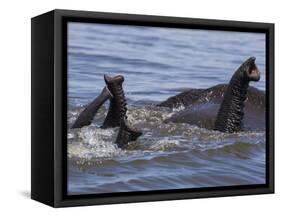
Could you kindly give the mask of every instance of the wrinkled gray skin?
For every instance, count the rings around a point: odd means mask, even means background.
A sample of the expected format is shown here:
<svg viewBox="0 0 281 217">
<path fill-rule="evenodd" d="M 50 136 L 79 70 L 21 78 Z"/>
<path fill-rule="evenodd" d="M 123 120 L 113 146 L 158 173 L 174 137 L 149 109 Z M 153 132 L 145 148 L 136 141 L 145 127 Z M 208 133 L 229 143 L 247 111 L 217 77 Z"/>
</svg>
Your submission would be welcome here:
<svg viewBox="0 0 281 217">
<path fill-rule="evenodd" d="M 115 127 L 120 127 L 119 130 L 115 143 L 117 144 L 119 148 L 124 148 L 124 145 L 128 144 L 129 142 L 134 141 L 140 136 L 142 135 L 141 131 L 139 131 L 128 125 L 127 120 L 126 121 L 127 104 L 125 96 L 123 89 L 122 84 L 124 81 L 124 77 L 120 75 L 113 77 L 106 75 L 105 74 L 104 79 L 106 84 L 108 88 L 113 95 L 113 98 L 110 99 L 109 111 L 108 112 L 104 122 L 102 128 Z"/>
<path fill-rule="evenodd" d="M 217 116 L 216 119 L 214 129 L 219 131 L 231 133 L 241 131 L 243 127 L 242 121 L 244 116 L 244 110 L 245 102 L 250 81 L 255 81 L 255 82 L 260 80 L 260 73 L 255 63 L 255 58 L 251 57 L 240 66 L 238 70 L 234 73 L 224 94 L 224 97 Z"/>
<path fill-rule="evenodd" d="M 168 119 L 164 122 L 187 123 L 209 129 L 213 129 L 228 133 L 237 132 L 243 130 L 265 130 L 265 93 L 253 87 L 249 87 L 249 81 L 258 81 L 260 78 L 260 74 L 256 65 L 255 64 L 255 58 L 251 57 L 242 64 L 236 71 L 228 84 L 220 84 L 207 89 L 191 89 L 169 98 L 165 101 L 159 104 L 159 106 L 174 108 L 184 106 L 185 108 Z"/>
<path fill-rule="evenodd" d="M 110 99 L 110 103 L 108 112 L 103 124 L 102 127 L 103 128 L 119 127 L 122 119 L 127 117 L 126 116 L 127 108 L 127 104 L 125 96 L 122 85 L 124 81 L 124 77 L 120 75 L 113 77 L 111 77 L 105 74 L 104 79 L 106 84 L 108 88 L 113 95 L 113 98 Z"/>
</svg>

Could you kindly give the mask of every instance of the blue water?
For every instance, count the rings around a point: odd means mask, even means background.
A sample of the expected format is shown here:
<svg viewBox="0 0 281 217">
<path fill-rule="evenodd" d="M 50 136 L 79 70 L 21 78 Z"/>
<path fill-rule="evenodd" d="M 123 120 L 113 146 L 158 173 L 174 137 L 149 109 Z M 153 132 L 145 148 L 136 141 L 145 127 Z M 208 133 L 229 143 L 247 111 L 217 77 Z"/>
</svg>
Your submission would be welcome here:
<svg viewBox="0 0 281 217">
<path fill-rule="evenodd" d="M 230 135 L 198 128 L 187 124 L 173 123 L 163 124 L 163 121 L 177 111 L 162 110 L 149 104 L 154 104 L 174 95 L 187 88 L 207 88 L 220 83 L 228 83 L 232 75 L 242 62 L 251 56 L 255 56 L 257 65 L 261 72 L 261 81 L 250 84 L 261 90 L 265 90 L 265 34 L 218 31 L 195 30 L 117 25 L 68 23 L 68 97 L 69 101 L 68 118 L 69 125 L 73 123 L 85 105 L 96 97 L 105 85 L 103 78 L 104 74 L 116 75 L 121 74 L 125 77 L 124 88 L 129 104 L 128 117 L 132 125 L 136 125 L 142 129 L 144 134 L 132 147 L 126 150 L 121 150 L 114 143 L 118 128 L 103 130 L 99 128 L 106 114 L 106 104 L 102 108 L 92 125 L 81 129 L 68 131 L 68 181 L 68 190 L 70 194 L 104 193 L 111 192 L 184 188 L 254 184 L 265 183 L 265 132 L 243 132 Z"/>
</svg>

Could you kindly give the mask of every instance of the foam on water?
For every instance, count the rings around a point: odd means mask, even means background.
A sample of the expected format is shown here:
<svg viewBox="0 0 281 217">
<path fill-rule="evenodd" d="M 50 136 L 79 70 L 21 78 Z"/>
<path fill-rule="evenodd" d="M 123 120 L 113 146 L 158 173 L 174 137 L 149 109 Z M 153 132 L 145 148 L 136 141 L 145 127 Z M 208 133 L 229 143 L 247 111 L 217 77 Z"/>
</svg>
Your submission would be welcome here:
<svg viewBox="0 0 281 217">
<path fill-rule="evenodd" d="M 250 144 L 254 147 L 262 146 L 265 142 L 265 132 L 241 132 L 233 134 L 228 134 L 201 128 L 187 124 L 181 123 L 163 123 L 163 121 L 177 111 L 160 108 L 155 106 L 133 107 L 130 106 L 128 110 L 128 120 L 130 124 L 142 130 L 143 134 L 136 142 L 132 142 L 128 144 L 126 149 L 122 150 L 114 143 L 118 132 L 119 128 L 102 129 L 98 126 L 103 122 L 101 120 L 105 118 L 106 113 L 103 108 L 98 114 L 94 121 L 90 126 L 86 126 L 80 129 L 70 129 L 68 135 L 68 157 L 78 163 L 93 162 L 97 160 L 105 160 L 118 158 L 131 155 L 139 156 L 145 153 L 149 153 L 156 156 L 164 152 L 200 151 L 217 150 L 228 147 L 234 148 L 240 146 Z M 71 125 L 81 110 L 80 106 L 77 110 L 69 111 L 68 115 L 69 125 Z"/>
</svg>

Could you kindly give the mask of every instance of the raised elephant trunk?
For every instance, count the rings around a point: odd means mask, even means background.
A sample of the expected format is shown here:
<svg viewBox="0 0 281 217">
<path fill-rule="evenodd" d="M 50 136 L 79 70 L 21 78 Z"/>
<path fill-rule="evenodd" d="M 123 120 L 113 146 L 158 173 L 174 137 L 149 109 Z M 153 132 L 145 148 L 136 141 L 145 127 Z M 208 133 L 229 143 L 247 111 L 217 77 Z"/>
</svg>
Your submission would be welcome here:
<svg viewBox="0 0 281 217">
<path fill-rule="evenodd" d="M 243 110 L 244 108 L 244 103 L 246 99 L 246 96 L 250 81 L 259 81 L 260 77 L 260 73 L 255 63 L 255 57 L 251 57 L 243 63 L 237 70 L 232 77 L 226 90 L 224 94 L 224 97 L 222 102 L 218 113 L 216 118 L 214 130 L 218 130 L 218 131 L 231 133 L 240 131 L 242 128 L 242 122 L 244 114 Z"/>
<path fill-rule="evenodd" d="M 122 119 L 127 116 L 126 115 L 127 109 L 127 104 L 124 92 L 122 86 L 123 81 L 124 83 L 124 77 L 120 75 L 114 77 L 110 77 L 106 75 L 103 77 L 108 88 L 113 95 L 113 98 L 111 98 L 108 112 L 104 122 L 102 126 L 102 128 L 116 127 L 119 127 Z"/>
</svg>

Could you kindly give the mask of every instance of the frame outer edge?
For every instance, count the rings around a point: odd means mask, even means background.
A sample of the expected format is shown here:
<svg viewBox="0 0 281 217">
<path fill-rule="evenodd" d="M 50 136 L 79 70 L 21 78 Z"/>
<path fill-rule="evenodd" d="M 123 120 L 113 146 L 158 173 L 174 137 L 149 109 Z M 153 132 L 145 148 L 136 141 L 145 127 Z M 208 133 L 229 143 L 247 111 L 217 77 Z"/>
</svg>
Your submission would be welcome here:
<svg viewBox="0 0 281 217">
<path fill-rule="evenodd" d="M 60 10 L 56 9 L 54 12 L 54 207 L 60 207 L 103 204 L 122 203 L 153 201 L 184 199 L 231 196 L 273 193 L 274 191 L 274 107 L 274 34 L 274 24 L 266 23 L 261 23 L 234 21 L 215 20 L 184 18 L 157 16 L 110 13 L 82 11 Z M 236 28 L 246 28 L 250 25 L 249 30 L 256 28 L 270 31 L 269 32 L 269 49 L 270 53 L 269 62 L 269 81 L 271 85 L 270 88 L 270 131 L 269 135 L 270 141 L 269 155 L 271 159 L 269 165 L 269 185 L 270 186 L 258 189 L 243 189 L 219 191 L 220 190 L 212 191 L 187 193 L 157 194 L 140 195 L 136 194 L 129 196 L 114 196 L 106 198 L 87 198 L 67 199 L 63 198 L 63 163 L 62 161 L 63 151 L 62 134 L 63 120 L 62 110 L 63 106 L 63 90 L 62 86 L 64 73 L 63 75 L 63 43 L 62 39 L 63 27 L 63 17 L 82 18 L 99 18 L 110 20 L 119 19 L 123 20 L 127 19 L 131 21 L 161 22 L 171 24 L 174 22 L 178 22 L 182 24 L 187 21 L 192 24 L 208 25 L 221 27 L 226 26 L 228 27 L 232 25 Z"/>
<path fill-rule="evenodd" d="M 272 193 L 276 192 L 275 191 L 275 131 L 274 133 L 275 127 L 275 122 L 274 118 L 275 114 L 275 102 L 274 104 L 275 86 L 274 78 L 275 70 L 275 48 L 274 50 L 275 44 L 275 25 L 270 23 L 269 28 L 269 80 L 269 92 L 270 90 L 269 97 L 269 104 L 270 108 L 269 113 L 269 122 L 270 120 L 269 129 L 269 147 L 270 145 L 269 154 L 269 188 Z"/>
<path fill-rule="evenodd" d="M 62 46 L 61 42 L 62 36 L 62 32 L 61 17 L 57 10 L 54 10 L 54 207 L 60 207 L 61 201 L 63 200 L 62 195 L 62 171 L 63 173 L 62 166 L 63 168 L 62 161 L 63 150 L 62 148 L 64 144 L 62 144 L 62 117 L 62 104 L 63 98 L 62 100 L 63 93 L 62 88 L 63 90 L 62 81 Z"/>
<path fill-rule="evenodd" d="M 50 206 L 53 206 L 54 202 L 54 196 L 53 192 L 54 186 L 53 178 L 54 174 L 54 168 L 52 167 L 54 158 L 53 151 L 53 107 L 53 59 L 53 25 L 52 21 L 53 17 L 52 11 L 40 15 L 32 18 L 31 21 L 31 99 L 31 176 L 31 199 L 35 200 Z"/>
</svg>

